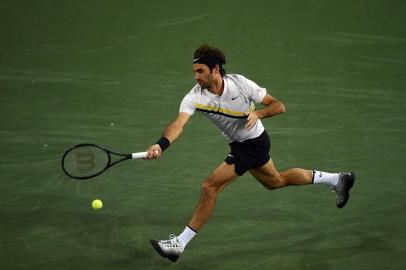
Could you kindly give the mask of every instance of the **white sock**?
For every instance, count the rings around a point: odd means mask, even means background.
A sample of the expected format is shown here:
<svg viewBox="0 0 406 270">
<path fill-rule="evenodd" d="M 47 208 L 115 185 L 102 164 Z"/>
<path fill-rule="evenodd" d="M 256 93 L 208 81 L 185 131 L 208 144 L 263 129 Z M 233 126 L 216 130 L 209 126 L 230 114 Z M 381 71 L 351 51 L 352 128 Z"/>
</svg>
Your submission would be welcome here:
<svg viewBox="0 0 406 270">
<path fill-rule="evenodd" d="M 338 182 L 339 178 L 339 174 L 337 173 L 330 173 L 313 170 L 313 183 L 316 184 L 322 183 L 325 184 L 332 186 L 336 186 Z"/>
<path fill-rule="evenodd" d="M 182 242 L 183 246 L 184 249 L 188 243 L 192 240 L 197 233 L 189 227 L 187 225 L 186 228 L 184 230 L 178 237 Z"/>
</svg>

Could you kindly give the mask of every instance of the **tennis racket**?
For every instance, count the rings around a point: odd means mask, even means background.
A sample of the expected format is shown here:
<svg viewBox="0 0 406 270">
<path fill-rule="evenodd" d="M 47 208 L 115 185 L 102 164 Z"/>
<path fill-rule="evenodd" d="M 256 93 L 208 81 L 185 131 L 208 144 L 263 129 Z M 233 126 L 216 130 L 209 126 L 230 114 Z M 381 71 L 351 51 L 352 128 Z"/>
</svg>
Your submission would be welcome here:
<svg viewBox="0 0 406 270">
<path fill-rule="evenodd" d="M 70 177 L 75 179 L 82 180 L 92 178 L 99 175 L 111 167 L 125 160 L 145 158 L 147 156 L 147 152 L 142 152 L 127 154 L 121 154 L 113 152 L 95 144 L 79 144 L 72 147 L 65 152 L 62 158 L 62 168 L 65 174 Z"/>
</svg>

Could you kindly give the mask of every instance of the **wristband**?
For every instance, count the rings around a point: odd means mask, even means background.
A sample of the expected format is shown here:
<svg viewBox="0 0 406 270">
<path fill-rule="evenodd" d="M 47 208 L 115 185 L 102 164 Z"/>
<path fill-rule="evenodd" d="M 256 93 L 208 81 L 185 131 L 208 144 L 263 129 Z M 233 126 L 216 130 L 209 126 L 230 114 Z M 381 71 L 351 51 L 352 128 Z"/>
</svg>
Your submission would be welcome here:
<svg viewBox="0 0 406 270">
<path fill-rule="evenodd" d="M 166 150 L 170 145 L 170 141 L 165 137 L 161 137 L 156 143 L 157 144 L 161 147 L 162 152 Z"/>
</svg>

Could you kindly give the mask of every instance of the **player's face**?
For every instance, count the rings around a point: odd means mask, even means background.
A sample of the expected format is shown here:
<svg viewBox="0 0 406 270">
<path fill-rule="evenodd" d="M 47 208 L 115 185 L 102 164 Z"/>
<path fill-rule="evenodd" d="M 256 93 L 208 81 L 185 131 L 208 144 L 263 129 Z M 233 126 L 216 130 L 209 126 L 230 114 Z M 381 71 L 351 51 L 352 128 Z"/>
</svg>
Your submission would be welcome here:
<svg viewBox="0 0 406 270">
<path fill-rule="evenodd" d="M 203 64 L 194 64 L 193 63 L 192 68 L 194 75 L 194 77 L 198 84 L 203 88 L 209 89 L 211 86 L 213 82 L 213 80 L 214 72 L 211 72 L 207 65 Z"/>
</svg>

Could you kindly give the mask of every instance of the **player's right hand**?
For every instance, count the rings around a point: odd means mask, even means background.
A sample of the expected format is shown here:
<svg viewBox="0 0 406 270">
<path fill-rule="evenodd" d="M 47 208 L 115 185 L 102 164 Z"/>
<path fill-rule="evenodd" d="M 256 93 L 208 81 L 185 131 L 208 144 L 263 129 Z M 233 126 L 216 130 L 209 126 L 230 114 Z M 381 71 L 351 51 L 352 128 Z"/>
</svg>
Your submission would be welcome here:
<svg viewBox="0 0 406 270">
<path fill-rule="evenodd" d="M 156 144 L 152 146 L 147 150 L 147 155 L 145 159 L 151 160 L 152 159 L 156 159 L 160 157 L 162 153 L 162 151 L 161 147 L 157 144 Z"/>
</svg>

